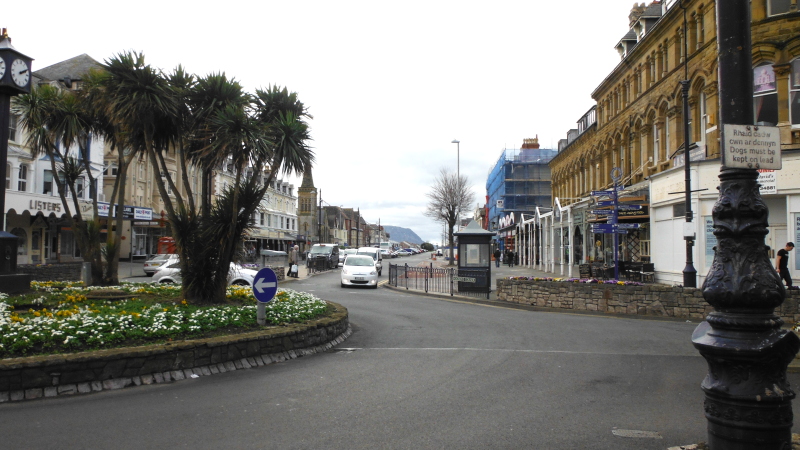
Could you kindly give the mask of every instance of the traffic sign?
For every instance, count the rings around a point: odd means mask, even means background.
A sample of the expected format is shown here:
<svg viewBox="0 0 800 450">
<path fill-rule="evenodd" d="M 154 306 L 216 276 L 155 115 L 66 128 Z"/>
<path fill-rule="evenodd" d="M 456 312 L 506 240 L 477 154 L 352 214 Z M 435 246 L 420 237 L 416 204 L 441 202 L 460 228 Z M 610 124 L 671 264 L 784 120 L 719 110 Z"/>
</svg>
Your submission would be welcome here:
<svg viewBox="0 0 800 450">
<path fill-rule="evenodd" d="M 596 215 L 611 215 L 613 214 L 613 210 L 591 210 L 590 213 Z"/>
<path fill-rule="evenodd" d="M 598 201 L 596 204 L 596 206 L 600 207 L 605 206 L 614 206 L 615 202 L 612 200 L 610 201 Z"/>
<path fill-rule="evenodd" d="M 640 210 L 642 209 L 642 205 L 631 205 L 622 204 L 618 205 L 618 210 Z"/>
<path fill-rule="evenodd" d="M 618 223 L 617 226 L 618 229 L 636 229 L 640 228 L 640 224 L 638 223 Z"/>
<path fill-rule="evenodd" d="M 605 190 L 607 191 L 591 191 L 591 196 L 608 197 L 615 195 L 615 192 L 610 190 Z"/>
<path fill-rule="evenodd" d="M 258 302 L 266 303 L 272 300 L 276 294 L 278 289 L 278 283 L 277 276 L 273 270 L 269 268 L 262 268 L 255 276 L 253 284 L 253 293 Z"/>
</svg>

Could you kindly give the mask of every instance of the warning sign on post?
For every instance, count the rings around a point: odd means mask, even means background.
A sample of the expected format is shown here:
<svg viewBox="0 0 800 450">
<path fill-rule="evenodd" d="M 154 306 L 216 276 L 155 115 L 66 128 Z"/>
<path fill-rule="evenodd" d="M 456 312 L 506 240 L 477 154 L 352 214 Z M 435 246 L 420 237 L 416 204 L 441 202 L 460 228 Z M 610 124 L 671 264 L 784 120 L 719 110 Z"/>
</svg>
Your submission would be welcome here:
<svg viewBox="0 0 800 450">
<path fill-rule="evenodd" d="M 778 170 L 782 168 L 779 127 L 772 127 L 748 125 L 736 125 L 724 124 L 723 129 L 722 147 L 723 155 L 723 165 L 729 168 L 772 169 Z"/>
</svg>

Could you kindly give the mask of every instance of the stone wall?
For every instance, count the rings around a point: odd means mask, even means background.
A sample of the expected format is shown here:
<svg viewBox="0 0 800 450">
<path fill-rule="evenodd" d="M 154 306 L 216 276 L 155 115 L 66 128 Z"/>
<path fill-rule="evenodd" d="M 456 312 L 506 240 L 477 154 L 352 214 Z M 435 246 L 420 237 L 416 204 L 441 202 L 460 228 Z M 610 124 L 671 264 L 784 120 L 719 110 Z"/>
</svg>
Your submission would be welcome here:
<svg viewBox="0 0 800 450">
<path fill-rule="evenodd" d="M 583 311 L 595 311 L 607 313 L 658 316 L 692 319 L 703 319 L 709 313 L 713 311 L 713 307 L 704 301 L 701 289 L 656 285 L 628 286 L 605 284 L 496 279 L 498 300 L 543 307 Z M 789 326 L 800 320 L 798 305 L 800 299 L 800 290 L 787 291 L 787 297 L 780 309 L 775 311 Z"/>
<path fill-rule="evenodd" d="M 344 341 L 350 334 L 348 311 L 341 305 L 329 302 L 334 312 L 326 317 L 300 324 L 267 328 L 259 331 L 211 338 L 171 342 L 164 344 L 89 352 L 5 359 L 0 361 L 0 402 L 92 392 L 144 384 L 160 383 L 265 365 L 327 350 Z"/>
<path fill-rule="evenodd" d="M 82 262 L 76 262 L 72 263 L 64 263 L 37 265 L 29 264 L 17 266 L 17 273 L 27 274 L 31 275 L 31 281 L 81 281 L 81 274 Z"/>
</svg>

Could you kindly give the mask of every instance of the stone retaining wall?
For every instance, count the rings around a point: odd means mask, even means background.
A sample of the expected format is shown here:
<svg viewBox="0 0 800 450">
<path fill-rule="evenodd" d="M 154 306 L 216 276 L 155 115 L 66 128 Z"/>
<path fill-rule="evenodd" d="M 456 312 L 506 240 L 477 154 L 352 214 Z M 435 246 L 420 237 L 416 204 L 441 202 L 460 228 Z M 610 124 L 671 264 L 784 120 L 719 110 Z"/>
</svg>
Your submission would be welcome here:
<svg viewBox="0 0 800 450">
<path fill-rule="evenodd" d="M 29 264 L 17 266 L 17 273 L 26 274 L 31 274 L 31 281 L 81 281 L 81 276 L 82 262 L 75 262 L 73 263 L 65 263 L 38 265 Z"/>
<path fill-rule="evenodd" d="M 689 288 L 660 285 L 625 286 L 620 285 L 522 280 L 496 279 L 498 300 L 543 307 L 562 309 L 636 315 L 665 316 L 679 318 L 703 319 L 714 308 L 706 303 L 699 288 Z M 787 296 L 782 306 L 775 311 L 789 326 L 800 319 L 798 304 L 800 300 L 800 290 L 787 291 Z"/>
<path fill-rule="evenodd" d="M 92 392 L 145 384 L 161 383 L 264 365 L 325 351 L 342 342 L 351 334 L 347 309 L 338 304 L 329 302 L 334 311 L 329 316 L 302 324 L 294 324 L 241 334 L 137 347 L 68 354 L 13 358 L 0 360 L 0 402 L 15 401 Z"/>
</svg>

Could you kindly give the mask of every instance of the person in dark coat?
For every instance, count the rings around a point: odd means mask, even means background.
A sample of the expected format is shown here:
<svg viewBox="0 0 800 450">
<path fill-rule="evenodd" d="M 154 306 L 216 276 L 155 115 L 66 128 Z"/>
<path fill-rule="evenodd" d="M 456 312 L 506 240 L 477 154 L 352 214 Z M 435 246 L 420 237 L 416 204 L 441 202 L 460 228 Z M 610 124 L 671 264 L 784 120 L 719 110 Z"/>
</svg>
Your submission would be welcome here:
<svg viewBox="0 0 800 450">
<path fill-rule="evenodd" d="M 495 263 L 496 267 L 500 267 L 500 261 L 502 254 L 502 253 L 499 248 L 496 248 L 494 252 Z"/>
</svg>

